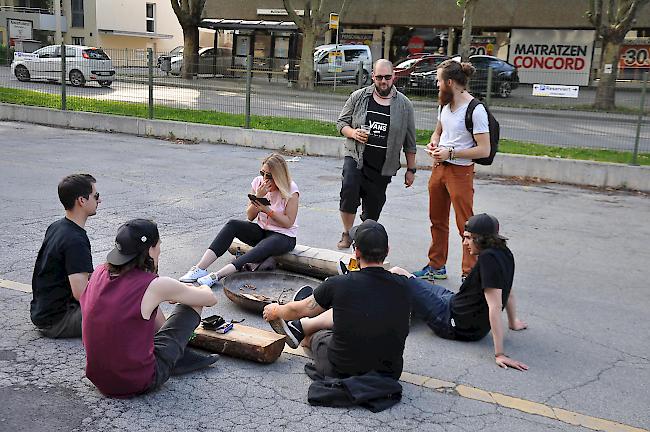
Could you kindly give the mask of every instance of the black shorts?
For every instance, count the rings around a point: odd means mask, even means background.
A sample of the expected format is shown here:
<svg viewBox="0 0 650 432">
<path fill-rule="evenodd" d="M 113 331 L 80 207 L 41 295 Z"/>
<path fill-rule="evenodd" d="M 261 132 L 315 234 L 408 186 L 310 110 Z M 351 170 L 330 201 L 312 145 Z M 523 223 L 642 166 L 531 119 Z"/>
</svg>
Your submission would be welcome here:
<svg viewBox="0 0 650 432">
<path fill-rule="evenodd" d="M 156 360 L 155 371 L 155 378 L 147 390 L 148 391 L 154 390 L 166 382 L 169 378 L 175 365 L 184 354 L 185 349 L 194 331 L 198 326 L 201 321 L 199 314 L 192 308 L 186 305 L 178 304 L 159 331 L 154 335 L 154 355 Z"/>
<path fill-rule="evenodd" d="M 340 193 L 340 206 L 339 211 L 355 215 L 360 204 L 362 205 L 361 221 L 368 219 L 378 220 L 386 200 L 386 188 L 393 178 L 388 176 L 381 176 L 380 174 L 370 175 L 362 169 L 358 169 L 356 161 L 351 157 L 345 157 L 343 166 L 342 177 L 342 185 Z"/>
</svg>

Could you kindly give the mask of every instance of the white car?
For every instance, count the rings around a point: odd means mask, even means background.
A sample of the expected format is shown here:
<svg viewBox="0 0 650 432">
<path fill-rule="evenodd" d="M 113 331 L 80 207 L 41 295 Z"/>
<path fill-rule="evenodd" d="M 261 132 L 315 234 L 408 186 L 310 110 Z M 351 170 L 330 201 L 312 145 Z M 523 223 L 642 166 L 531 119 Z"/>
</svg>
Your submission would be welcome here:
<svg viewBox="0 0 650 432">
<path fill-rule="evenodd" d="M 198 55 L 198 74 L 204 74 L 227 75 L 231 73 L 226 69 L 231 66 L 232 58 L 232 50 L 229 48 L 224 48 L 218 47 L 216 50 L 212 47 L 199 48 Z M 180 48 L 171 59 L 171 68 L 170 73 L 173 75 L 180 75 L 183 71 L 183 48 Z"/>
<path fill-rule="evenodd" d="M 103 87 L 109 87 L 114 80 L 115 72 L 111 60 L 103 50 L 86 46 L 66 45 L 66 77 L 73 86 L 84 86 L 87 81 L 96 81 Z M 33 79 L 42 79 L 50 81 L 61 81 L 61 45 L 50 45 L 31 53 L 15 52 L 11 67 L 12 72 L 19 81 L 29 81 Z"/>
</svg>

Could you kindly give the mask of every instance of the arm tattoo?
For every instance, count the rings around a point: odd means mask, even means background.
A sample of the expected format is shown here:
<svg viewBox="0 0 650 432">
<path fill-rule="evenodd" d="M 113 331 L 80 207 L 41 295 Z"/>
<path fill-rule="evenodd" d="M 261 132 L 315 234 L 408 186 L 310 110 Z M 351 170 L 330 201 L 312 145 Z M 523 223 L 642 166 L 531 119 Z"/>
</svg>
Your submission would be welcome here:
<svg viewBox="0 0 650 432">
<path fill-rule="evenodd" d="M 308 298 L 307 308 L 311 310 L 315 309 L 318 305 L 313 295 Z"/>
</svg>

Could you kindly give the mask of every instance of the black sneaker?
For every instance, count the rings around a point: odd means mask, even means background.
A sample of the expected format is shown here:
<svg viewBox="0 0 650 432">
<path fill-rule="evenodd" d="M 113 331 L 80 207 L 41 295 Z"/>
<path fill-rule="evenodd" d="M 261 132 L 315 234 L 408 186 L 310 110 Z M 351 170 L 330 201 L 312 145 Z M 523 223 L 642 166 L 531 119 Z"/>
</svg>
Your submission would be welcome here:
<svg viewBox="0 0 650 432">
<path fill-rule="evenodd" d="M 294 297 L 293 295 L 292 301 L 300 301 L 305 299 L 309 297 L 313 294 L 313 289 L 310 285 L 305 285 L 295 292 Z"/>
<path fill-rule="evenodd" d="M 172 370 L 172 375 L 180 375 L 206 368 L 216 362 L 219 358 L 219 354 L 203 354 L 191 349 L 187 348 L 184 351 L 183 356 L 177 361 Z"/>
<path fill-rule="evenodd" d="M 304 338 L 304 333 L 302 327 L 299 320 L 287 321 L 280 319 L 279 319 L 268 322 L 276 333 L 286 335 L 286 343 L 292 348 L 296 349 Z"/>
</svg>

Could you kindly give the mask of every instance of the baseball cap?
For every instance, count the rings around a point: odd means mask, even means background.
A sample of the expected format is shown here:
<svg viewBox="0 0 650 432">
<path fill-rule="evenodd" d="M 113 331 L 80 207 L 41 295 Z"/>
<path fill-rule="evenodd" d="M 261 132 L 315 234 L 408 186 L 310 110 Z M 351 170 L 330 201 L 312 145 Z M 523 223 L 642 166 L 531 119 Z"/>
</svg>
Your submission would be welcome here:
<svg viewBox="0 0 650 432">
<path fill-rule="evenodd" d="M 471 216 L 467 221 L 465 225 L 465 230 L 473 234 L 486 235 L 493 235 L 501 239 L 507 240 L 506 237 L 499 235 L 499 223 L 496 217 L 485 213 Z"/>
<path fill-rule="evenodd" d="M 383 225 L 371 219 L 367 219 L 359 225 L 355 226 L 350 229 L 349 234 L 354 243 L 356 248 L 360 250 L 362 254 L 387 253 L 388 249 L 388 235 Z"/>
<path fill-rule="evenodd" d="M 157 244 L 159 237 L 157 226 L 153 221 L 145 219 L 134 219 L 127 222 L 118 228 L 114 249 L 107 255 L 107 262 L 114 265 L 122 265 L 127 263 L 139 255 L 140 253 Z"/>
</svg>

